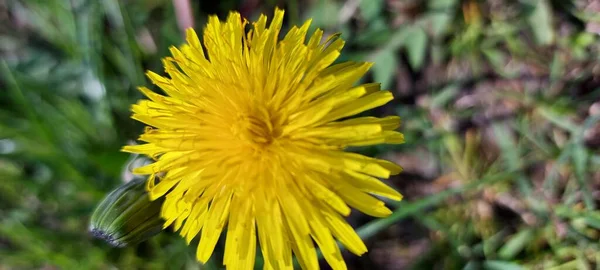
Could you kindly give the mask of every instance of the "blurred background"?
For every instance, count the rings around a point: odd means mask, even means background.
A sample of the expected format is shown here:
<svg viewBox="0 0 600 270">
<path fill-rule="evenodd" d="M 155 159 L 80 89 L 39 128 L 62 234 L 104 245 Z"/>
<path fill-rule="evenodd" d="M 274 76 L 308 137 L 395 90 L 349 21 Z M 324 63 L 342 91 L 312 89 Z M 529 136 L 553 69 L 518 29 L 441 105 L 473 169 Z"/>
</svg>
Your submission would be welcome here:
<svg viewBox="0 0 600 270">
<path fill-rule="evenodd" d="M 407 143 L 399 146 L 380 146 L 353 150 L 402 164 L 406 171 L 387 182 L 406 195 L 403 203 L 389 203 L 395 214 L 379 221 L 355 212 L 348 219 L 367 243 L 370 252 L 360 257 L 344 253 L 351 269 L 600 269 L 600 150 L 600 1 L 590 0 L 352 0 L 346 1 L 324 0 L 234 0 L 212 1 L 162 0 L 0 0 L 0 269 L 219 269 L 219 259 L 202 266 L 195 262 L 195 248 L 189 248 L 174 232 L 166 231 L 142 244 L 118 249 L 88 235 L 88 220 L 95 206 L 105 194 L 131 178 L 126 166 L 132 158 L 118 149 L 136 139 L 144 127 L 130 118 L 129 106 L 142 96 L 135 87 L 150 84 L 143 75 L 147 69 L 162 73 L 160 58 L 168 55 L 168 46 L 183 44 L 183 28 L 193 26 L 200 32 L 210 13 L 224 18 L 229 10 L 237 10 L 252 21 L 262 12 L 271 16 L 276 5 L 286 10 L 285 29 L 313 17 L 313 29 L 320 27 L 330 34 L 340 31 L 347 44 L 339 61 L 372 61 L 376 63 L 364 81 L 378 81 L 395 94 L 396 100 L 370 114 L 401 116 Z"/>
</svg>

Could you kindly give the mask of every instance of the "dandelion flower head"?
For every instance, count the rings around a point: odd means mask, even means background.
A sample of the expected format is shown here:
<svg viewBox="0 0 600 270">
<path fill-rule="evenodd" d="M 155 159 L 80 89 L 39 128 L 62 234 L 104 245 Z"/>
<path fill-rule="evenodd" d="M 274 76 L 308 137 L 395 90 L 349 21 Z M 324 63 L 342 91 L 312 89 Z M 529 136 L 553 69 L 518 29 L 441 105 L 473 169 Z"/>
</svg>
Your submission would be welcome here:
<svg viewBox="0 0 600 270">
<path fill-rule="evenodd" d="M 344 218 L 353 208 L 375 217 L 386 217 L 392 212 L 373 194 L 400 201 L 401 194 L 378 180 L 400 172 L 402 168 L 391 162 L 344 151 L 346 147 L 404 143 L 403 135 L 395 130 L 400 124 L 399 116 L 348 118 L 393 100 L 391 92 L 380 90 L 380 84 L 370 83 L 354 86 L 373 64 L 360 62 L 335 63 L 345 42 L 337 35 L 323 39 L 323 31 L 317 30 L 307 38 L 310 20 L 299 27 L 293 27 L 280 39 L 284 11 L 277 9 L 269 25 L 264 14 L 250 24 L 236 12 L 231 12 L 224 23 L 215 16 L 210 17 L 203 33 L 202 43 L 192 28 L 187 30 L 186 45 L 171 48 L 172 57 L 164 58 L 165 77 L 152 72 L 147 73 L 150 80 L 164 91 L 164 96 L 143 87 L 139 88 L 147 98 L 132 106 L 133 118 L 149 125 L 139 139 L 143 144 L 124 147 L 123 151 L 147 155 L 154 159 L 153 163 L 136 169 L 134 173 L 150 175 L 147 186 L 151 199 L 166 197 L 161 212 L 166 227 L 172 226 L 189 243 L 198 235 L 197 259 L 204 263 L 210 258 L 222 232 L 226 231 L 224 262 L 228 269 L 253 269 L 258 246 L 263 256 L 265 269 L 292 269 L 292 253 L 304 269 L 319 269 L 316 245 L 332 269 L 346 269 L 336 239 L 354 254 L 361 255 L 367 251 L 366 246 Z"/>
</svg>

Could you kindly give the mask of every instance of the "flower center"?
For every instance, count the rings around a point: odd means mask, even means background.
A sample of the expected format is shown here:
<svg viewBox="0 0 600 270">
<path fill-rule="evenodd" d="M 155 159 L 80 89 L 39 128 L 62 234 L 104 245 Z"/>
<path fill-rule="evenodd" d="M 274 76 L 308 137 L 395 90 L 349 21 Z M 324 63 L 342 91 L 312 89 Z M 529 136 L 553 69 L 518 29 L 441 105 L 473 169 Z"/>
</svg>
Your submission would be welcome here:
<svg viewBox="0 0 600 270">
<path fill-rule="evenodd" d="M 232 128 L 234 135 L 243 141 L 249 143 L 255 148 L 263 148 L 268 146 L 281 134 L 280 129 L 274 122 L 268 111 L 265 109 L 258 109 L 249 113 L 239 114 L 236 122 Z"/>
</svg>

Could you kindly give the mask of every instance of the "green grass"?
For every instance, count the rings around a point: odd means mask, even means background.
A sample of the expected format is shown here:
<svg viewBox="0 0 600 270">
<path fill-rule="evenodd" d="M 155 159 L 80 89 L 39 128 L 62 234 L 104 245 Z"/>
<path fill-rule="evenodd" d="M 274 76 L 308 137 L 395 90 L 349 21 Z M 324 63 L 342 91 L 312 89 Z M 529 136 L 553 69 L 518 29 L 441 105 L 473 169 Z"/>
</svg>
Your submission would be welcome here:
<svg viewBox="0 0 600 270">
<path fill-rule="evenodd" d="M 320 26 L 328 33 L 340 32 L 347 43 L 340 60 L 375 61 L 375 65 L 365 81 L 379 81 L 397 97 L 393 103 L 370 113 L 377 115 L 400 114 L 407 143 L 400 146 L 380 146 L 356 150 L 398 162 L 406 168 L 404 173 L 387 181 L 407 197 L 400 203 L 389 203 L 395 212 L 387 218 L 375 219 L 356 213 L 349 218 L 371 251 L 359 259 L 346 253 L 350 269 L 386 269 L 392 266 L 410 269 L 596 269 L 600 266 L 600 212 L 598 208 L 600 189 L 600 114 L 591 108 L 600 101 L 598 74 L 600 43 L 597 33 L 590 32 L 600 21 L 597 13 L 580 4 L 585 1 L 478 1 L 474 0 L 394 1 L 336 1 L 332 0 L 258 1 L 255 7 L 248 1 L 228 1 L 216 4 L 191 2 L 196 27 L 199 32 L 210 14 L 226 15 L 230 9 L 239 9 L 251 20 L 263 11 L 270 15 L 275 5 L 287 9 L 286 27 L 313 17 L 313 29 Z M 118 150 L 142 132 L 142 125 L 130 119 L 129 106 L 141 97 L 135 87 L 150 84 L 143 74 L 147 70 L 162 72 L 160 59 L 168 54 L 168 47 L 184 42 L 171 0 L 121 1 L 16 0 L 0 2 L 0 90 L 0 259 L 0 269 L 35 269 L 45 267 L 68 269 L 202 269 L 194 258 L 194 249 L 169 230 L 143 243 L 120 250 L 89 236 L 87 224 L 96 204 L 109 192 L 131 177 L 126 167 L 131 158 Z M 203 268 L 218 269 L 221 263 L 215 259 Z"/>
</svg>

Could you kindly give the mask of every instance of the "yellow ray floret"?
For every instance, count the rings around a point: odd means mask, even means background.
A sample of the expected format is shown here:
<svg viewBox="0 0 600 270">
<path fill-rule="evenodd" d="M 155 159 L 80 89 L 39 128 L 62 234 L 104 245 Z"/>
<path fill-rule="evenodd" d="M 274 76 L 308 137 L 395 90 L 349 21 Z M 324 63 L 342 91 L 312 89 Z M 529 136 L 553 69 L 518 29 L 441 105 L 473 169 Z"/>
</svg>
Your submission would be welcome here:
<svg viewBox="0 0 600 270">
<path fill-rule="evenodd" d="M 391 92 L 380 90 L 379 84 L 371 83 L 355 86 L 358 80 L 367 73 L 372 64 L 350 62 L 333 64 L 345 43 L 337 34 L 323 40 L 323 31 L 317 30 L 307 39 L 310 20 L 299 27 L 293 27 L 279 40 L 284 11 L 277 9 L 271 23 L 264 14 L 245 31 L 249 23 L 236 12 L 231 12 L 224 23 L 214 16 L 210 17 L 201 40 L 191 28 L 187 30 L 186 44 L 170 50 L 172 55 L 163 61 L 167 77 L 148 71 L 148 78 L 163 90 L 165 95 L 156 93 L 142 86 L 139 90 L 148 98 L 132 106 L 133 118 L 149 126 L 139 138 L 144 144 L 124 147 L 122 151 L 143 154 L 153 158 L 154 163 L 136 169 L 134 173 L 150 175 L 147 186 L 151 199 L 166 197 L 161 213 L 165 221 L 165 228 L 171 226 L 189 243 L 196 237 L 200 238 L 197 250 L 197 259 L 205 263 L 212 254 L 221 233 L 226 234 L 224 262 L 228 269 L 253 269 L 258 245 L 264 259 L 264 269 L 293 269 L 292 256 L 306 269 L 318 269 L 316 246 L 320 248 L 324 258 L 335 269 L 346 269 L 337 241 L 359 256 L 368 250 L 360 238 L 344 219 L 353 207 L 371 216 L 384 217 L 392 212 L 374 195 L 400 200 L 403 196 L 379 180 L 400 173 L 402 168 L 391 162 L 344 151 L 345 147 L 381 144 L 399 144 L 404 142 L 404 136 L 395 130 L 401 124 L 398 116 L 348 118 L 354 115 L 385 104 L 393 99 Z"/>
</svg>

